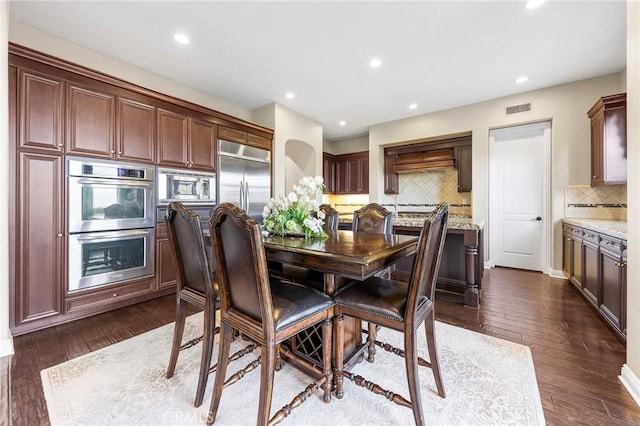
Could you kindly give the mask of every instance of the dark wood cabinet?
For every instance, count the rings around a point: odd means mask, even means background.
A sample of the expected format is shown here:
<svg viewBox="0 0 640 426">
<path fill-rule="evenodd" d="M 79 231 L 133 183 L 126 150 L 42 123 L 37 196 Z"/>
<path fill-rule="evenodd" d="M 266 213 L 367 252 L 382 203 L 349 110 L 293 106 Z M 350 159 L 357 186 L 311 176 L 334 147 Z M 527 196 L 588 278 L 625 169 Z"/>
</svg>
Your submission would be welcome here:
<svg viewBox="0 0 640 426">
<path fill-rule="evenodd" d="M 118 159 L 129 161 L 151 163 L 155 162 L 156 134 L 156 109 L 154 106 L 138 101 L 122 97 L 118 97 L 117 101 L 116 118 L 116 127 L 117 131 L 116 140 L 116 144 L 117 148 L 116 157 Z"/>
<path fill-rule="evenodd" d="M 15 282 L 10 305 L 14 311 L 10 319 L 11 328 L 17 330 L 33 327 L 32 323 L 44 324 L 63 313 L 64 275 L 66 261 L 64 232 L 65 220 L 64 208 L 63 157 L 56 154 L 25 152 L 19 152 L 17 156 L 16 208 L 18 213 L 15 223 L 15 250 L 10 250 L 11 262 L 15 262 Z"/>
<path fill-rule="evenodd" d="M 19 140 L 17 142 L 18 148 L 46 150 L 62 153 L 64 149 L 63 134 L 64 94 L 64 84 L 63 80 L 34 71 L 17 69 L 17 87 L 11 89 L 16 91 L 20 122 Z"/>
<path fill-rule="evenodd" d="M 325 188 L 323 192 L 328 193 L 335 193 L 335 183 L 336 163 L 335 156 L 331 154 L 324 152 L 323 155 L 323 176 Z"/>
<path fill-rule="evenodd" d="M 170 167 L 191 168 L 211 172 L 215 171 L 216 140 L 216 127 L 214 123 L 199 119 L 177 112 L 162 109 L 158 109 L 158 165 Z"/>
<path fill-rule="evenodd" d="M 582 291 L 591 303 L 598 307 L 599 303 L 599 298 L 600 290 L 598 249 L 599 247 L 599 234 L 589 230 L 584 230 L 583 239 L 583 272 Z"/>
<path fill-rule="evenodd" d="M 563 270 L 574 286 L 612 328 L 622 341 L 626 339 L 626 241 L 600 232 L 566 223 L 563 223 Z"/>
<path fill-rule="evenodd" d="M 115 124 L 115 96 L 68 82 L 67 86 L 66 131 L 66 152 L 70 154 L 108 158 L 115 158 L 114 136 Z"/>
<path fill-rule="evenodd" d="M 384 194 L 399 194 L 399 177 L 398 173 L 394 172 L 393 167 L 394 169 L 395 156 L 385 155 L 384 160 Z"/>
<path fill-rule="evenodd" d="M 344 154 L 335 156 L 335 194 L 364 194 L 369 192 L 369 161 L 368 152 L 363 152 Z"/>
<path fill-rule="evenodd" d="M 175 288 L 176 284 L 176 270 L 171 248 L 167 233 L 166 226 L 164 223 L 158 223 L 156 227 L 156 272 L 158 289 L 169 288 Z"/>
<path fill-rule="evenodd" d="M 588 116 L 591 121 L 591 170 L 592 174 L 591 181 L 592 186 L 611 184 L 626 184 L 627 178 L 626 119 L 626 93 L 603 97 L 598 100 L 588 112 Z"/>
<path fill-rule="evenodd" d="M 271 146 L 272 140 L 269 138 L 244 131 L 223 126 L 218 126 L 218 139 L 234 142 L 267 150 L 271 150 Z"/>
<path fill-rule="evenodd" d="M 626 316 L 626 248 L 625 244 L 622 240 L 604 235 L 602 235 L 600 243 L 599 260 L 599 265 L 601 273 L 601 282 L 602 288 L 600 304 L 600 309 L 608 321 L 616 328 L 624 332 L 627 327 L 623 320 Z"/>
<path fill-rule="evenodd" d="M 458 172 L 458 183 L 457 188 L 458 192 L 471 192 L 472 188 L 472 149 L 471 145 L 466 145 L 462 146 L 458 146 L 454 148 L 455 166 Z"/>
</svg>

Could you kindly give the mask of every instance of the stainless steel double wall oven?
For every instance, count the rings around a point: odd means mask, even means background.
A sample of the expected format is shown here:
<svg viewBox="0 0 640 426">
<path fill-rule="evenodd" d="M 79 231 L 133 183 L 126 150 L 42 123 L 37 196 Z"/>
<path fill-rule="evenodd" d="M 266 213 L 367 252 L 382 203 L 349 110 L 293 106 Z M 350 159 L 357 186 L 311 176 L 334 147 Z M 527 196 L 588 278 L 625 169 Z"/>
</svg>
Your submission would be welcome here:
<svg viewBox="0 0 640 426">
<path fill-rule="evenodd" d="M 68 197 L 68 229 L 69 233 L 68 254 L 69 292 L 73 292 L 154 274 L 155 193 L 154 188 L 155 169 L 153 165 L 138 164 L 74 157 L 68 157 L 66 162 Z"/>
</svg>

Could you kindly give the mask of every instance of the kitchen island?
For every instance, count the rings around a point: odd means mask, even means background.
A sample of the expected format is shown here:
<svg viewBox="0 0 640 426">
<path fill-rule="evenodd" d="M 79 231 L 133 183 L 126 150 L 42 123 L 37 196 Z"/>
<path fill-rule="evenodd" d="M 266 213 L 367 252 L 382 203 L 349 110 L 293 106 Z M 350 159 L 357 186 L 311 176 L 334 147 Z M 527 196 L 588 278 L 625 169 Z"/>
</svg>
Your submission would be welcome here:
<svg viewBox="0 0 640 426">
<path fill-rule="evenodd" d="M 436 295 L 439 299 L 462 303 L 467 306 L 478 308 L 480 303 L 483 276 L 484 260 L 484 227 L 482 223 L 474 223 L 473 219 L 467 216 L 455 215 L 449 215 L 448 227 L 436 287 Z M 394 220 L 393 225 L 394 233 L 404 235 L 419 235 L 424 223 L 426 213 L 400 213 Z M 393 273 L 394 278 L 408 281 L 413 263 L 413 255 L 396 264 Z M 341 215 L 339 229 L 351 229 L 351 217 Z"/>
</svg>

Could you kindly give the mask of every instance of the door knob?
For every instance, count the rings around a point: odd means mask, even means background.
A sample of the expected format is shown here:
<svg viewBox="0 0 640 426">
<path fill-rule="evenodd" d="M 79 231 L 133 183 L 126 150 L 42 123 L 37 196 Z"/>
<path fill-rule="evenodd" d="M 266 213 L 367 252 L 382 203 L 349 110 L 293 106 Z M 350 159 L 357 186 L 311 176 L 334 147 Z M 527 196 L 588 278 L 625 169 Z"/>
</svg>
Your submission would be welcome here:
<svg viewBox="0 0 640 426">
<path fill-rule="evenodd" d="M 531 221 L 540 221 L 543 219 L 539 216 L 536 217 L 531 219 Z"/>
</svg>

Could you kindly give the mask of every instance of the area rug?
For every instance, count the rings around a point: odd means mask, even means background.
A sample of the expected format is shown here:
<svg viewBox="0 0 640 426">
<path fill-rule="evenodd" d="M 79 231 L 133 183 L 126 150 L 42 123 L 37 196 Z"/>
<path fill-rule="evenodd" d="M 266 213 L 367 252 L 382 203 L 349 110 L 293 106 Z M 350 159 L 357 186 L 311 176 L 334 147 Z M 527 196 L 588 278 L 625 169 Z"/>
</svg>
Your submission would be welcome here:
<svg viewBox="0 0 640 426">
<path fill-rule="evenodd" d="M 214 376 L 210 376 L 204 402 L 200 408 L 193 407 L 201 349 L 200 344 L 183 351 L 179 357 L 175 375 L 170 379 L 165 378 L 174 324 L 170 324 L 44 370 L 41 374 L 51 425 L 201 425 L 206 423 Z M 437 396 L 433 376 L 429 368 L 420 367 L 420 380 L 425 418 L 430 425 L 544 425 L 544 418 L 529 347 L 437 322 L 436 337 L 446 395 L 444 399 Z M 346 380 L 343 399 L 332 398 L 331 404 L 324 404 L 319 390 L 284 420 L 283 425 L 406 425 L 414 423 L 411 410 L 392 403 Z M 257 368 L 235 384 L 224 390 L 215 425 L 253 425 L 256 421 L 259 385 L 259 372 Z M 351 371 L 408 398 L 403 359 L 378 349 L 375 364 L 364 361 L 354 367 Z M 311 382 L 309 378 L 291 366 L 285 364 L 281 371 L 276 371 L 271 416 Z M 185 341 L 201 334 L 202 316 L 197 314 L 188 318 L 185 330 Z M 402 348 L 402 335 L 383 328 L 379 334 L 380 339 Z M 230 364 L 227 375 L 231 375 L 259 355 L 258 350 Z M 419 355 L 426 358 L 426 342 L 423 334 L 419 340 L 424 348 Z M 232 351 L 242 348 L 246 342 L 233 342 Z M 216 337 L 214 363 L 217 358 L 217 341 Z"/>
</svg>

